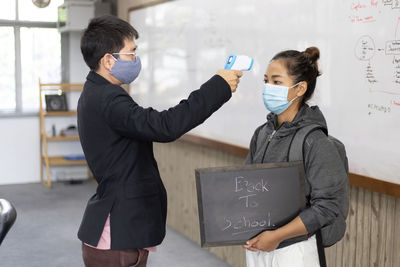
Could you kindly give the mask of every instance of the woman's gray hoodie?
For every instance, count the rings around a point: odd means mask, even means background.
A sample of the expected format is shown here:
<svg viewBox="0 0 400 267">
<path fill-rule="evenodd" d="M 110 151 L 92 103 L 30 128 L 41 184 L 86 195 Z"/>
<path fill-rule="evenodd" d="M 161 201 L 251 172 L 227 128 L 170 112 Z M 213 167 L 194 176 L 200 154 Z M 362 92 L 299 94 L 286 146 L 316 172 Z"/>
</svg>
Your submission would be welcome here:
<svg viewBox="0 0 400 267">
<path fill-rule="evenodd" d="M 327 136 L 322 130 L 317 130 L 310 133 L 304 143 L 304 163 L 306 178 L 305 189 L 308 202 L 308 207 L 299 214 L 309 234 L 312 234 L 321 228 L 332 223 L 335 218 L 344 209 L 339 205 L 346 205 L 345 210 L 348 210 L 348 177 L 347 172 L 336 148 L 327 138 Z M 246 164 L 283 162 L 288 161 L 288 152 L 292 138 L 298 129 L 311 124 L 319 124 L 327 133 L 327 126 L 323 115 L 317 106 L 310 107 L 307 105 L 303 105 L 292 122 L 284 122 L 275 132 L 275 127 L 277 124 L 277 115 L 272 113 L 268 114 L 266 123 L 257 128 L 252 138 L 250 145 L 250 151 L 247 157 Z M 258 138 L 262 138 L 263 142 L 257 142 Z M 257 143 L 262 144 L 258 148 Z"/>
</svg>

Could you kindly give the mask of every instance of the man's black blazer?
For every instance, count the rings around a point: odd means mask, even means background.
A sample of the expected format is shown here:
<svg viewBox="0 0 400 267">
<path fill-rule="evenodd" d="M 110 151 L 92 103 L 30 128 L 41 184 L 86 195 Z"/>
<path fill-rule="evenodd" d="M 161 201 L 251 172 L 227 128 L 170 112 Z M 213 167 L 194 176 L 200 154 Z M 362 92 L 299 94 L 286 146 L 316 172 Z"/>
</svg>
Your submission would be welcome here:
<svg viewBox="0 0 400 267">
<path fill-rule="evenodd" d="M 177 105 L 167 110 L 159 112 L 151 108 L 142 108 L 120 86 L 109 83 L 106 79 L 94 72 L 89 72 L 88 77 L 78 103 L 78 127 L 81 144 L 90 169 L 98 183 L 97 191 L 88 202 L 78 234 L 79 240 L 96 247 L 100 238 L 107 217 L 110 212 L 111 242 L 111 249 L 126 249 L 152 247 L 161 243 L 165 235 L 165 230 L 167 203 L 166 191 L 161 180 L 156 161 L 153 154 L 153 147 L 152 142 L 169 142 L 175 140 L 188 131 L 200 124 L 223 105 L 231 96 L 230 85 L 221 77 L 216 75 L 202 85 L 200 89 L 192 92 L 187 100 L 183 100 Z"/>
</svg>

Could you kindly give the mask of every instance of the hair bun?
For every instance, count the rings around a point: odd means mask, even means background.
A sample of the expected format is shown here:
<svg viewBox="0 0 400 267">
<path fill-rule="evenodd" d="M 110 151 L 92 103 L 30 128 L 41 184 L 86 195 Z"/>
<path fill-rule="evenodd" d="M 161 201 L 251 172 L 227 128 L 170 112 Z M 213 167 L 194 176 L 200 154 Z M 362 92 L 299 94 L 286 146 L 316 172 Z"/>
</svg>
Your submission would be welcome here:
<svg viewBox="0 0 400 267">
<path fill-rule="evenodd" d="M 319 49 L 316 47 L 311 47 L 307 48 L 303 53 L 313 62 L 315 62 L 319 59 L 320 55 Z"/>
</svg>

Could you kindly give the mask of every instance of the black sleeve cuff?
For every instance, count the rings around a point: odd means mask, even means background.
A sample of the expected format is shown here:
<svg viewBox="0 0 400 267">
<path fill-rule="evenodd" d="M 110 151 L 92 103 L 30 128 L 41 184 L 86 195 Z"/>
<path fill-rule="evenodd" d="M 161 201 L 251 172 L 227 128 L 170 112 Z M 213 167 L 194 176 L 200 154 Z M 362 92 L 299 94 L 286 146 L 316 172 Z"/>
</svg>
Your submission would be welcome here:
<svg viewBox="0 0 400 267">
<path fill-rule="evenodd" d="M 228 101 L 231 97 L 232 96 L 232 92 L 230 87 L 228 83 L 222 77 L 218 75 L 215 75 L 207 81 L 204 85 L 211 88 L 217 92 L 214 93 L 218 94 L 218 99 L 223 99 L 223 101 L 224 103 Z"/>
</svg>

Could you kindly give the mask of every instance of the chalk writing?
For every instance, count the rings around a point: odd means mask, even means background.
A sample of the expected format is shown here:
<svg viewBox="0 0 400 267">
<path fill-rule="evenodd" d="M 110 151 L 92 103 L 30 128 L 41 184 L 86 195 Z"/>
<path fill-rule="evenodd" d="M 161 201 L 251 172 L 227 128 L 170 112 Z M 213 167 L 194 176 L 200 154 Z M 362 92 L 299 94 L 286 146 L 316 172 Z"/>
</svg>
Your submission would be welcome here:
<svg viewBox="0 0 400 267">
<path fill-rule="evenodd" d="M 248 195 L 242 196 L 238 198 L 239 200 L 243 199 L 245 202 L 245 207 L 247 208 L 249 207 L 254 208 L 258 206 L 259 205 L 258 202 L 252 200 L 251 198 L 256 196 L 258 194 L 250 194 L 252 195 Z"/>
<path fill-rule="evenodd" d="M 245 179 L 245 178 L 241 176 L 235 178 L 235 192 L 245 191 L 251 193 L 256 191 L 261 192 L 266 192 L 270 190 L 267 187 L 267 182 L 263 180 L 265 179 L 260 179 L 260 181 L 256 183 L 252 183 Z"/>
<path fill-rule="evenodd" d="M 239 176 L 235 177 L 234 192 L 239 194 L 238 200 L 242 202 L 245 208 L 256 208 L 260 205 L 257 201 L 257 195 L 262 193 L 266 193 L 270 191 L 269 184 L 262 177 L 255 181 L 254 180 L 250 181 L 245 177 Z M 271 214 L 268 212 L 267 218 L 248 218 L 245 216 L 239 218 L 233 219 L 229 217 L 225 217 L 225 225 L 222 229 L 222 231 L 233 230 L 232 236 L 245 233 L 264 230 L 275 225 L 271 223 Z"/>
<path fill-rule="evenodd" d="M 220 230 L 223 231 L 232 231 L 232 236 L 249 232 L 264 230 L 269 228 L 276 227 L 274 226 L 276 225 L 271 222 L 271 215 L 269 211 L 267 215 L 267 216 L 263 218 L 249 218 L 245 216 L 243 216 L 239 218 L 234 219 L 236 218 L 225 217 L 224 220 L 224 227 Z"/>
<path fill-rule="evenodd" d="M 242 244 L 253 237 L 266 230 L 273 230 L 292 221 L 306 206 L 306 199 L 303 186 L 304 174 L 302 162 L 282 162 L 278 163 L 246 166 L 211 168 L 196 170 L 196 184 L 198 192 L 201 239 L 202 244 L 212 245 L 227 244 Z"/>
<path fill-rule="evenodd" d="M 254 201 L 254 200 L 258 193 L 268 192 L 270 190 L 267 182 L 262 178 L 258 181 L 256 182 L 252 182 L 248 181 L 245 177 L 241 176 L 239 176 L 235 178 L 235 188 L 234 192 L 236 193 L 240 192 L 241 193 L 253 193 L 255 194 L 250 194 L 242 195 L 238 197 L 239 200 L 243 200 L 246 208 L 255 208 L 259 206 L 258 202 Z"/>
</svg>

